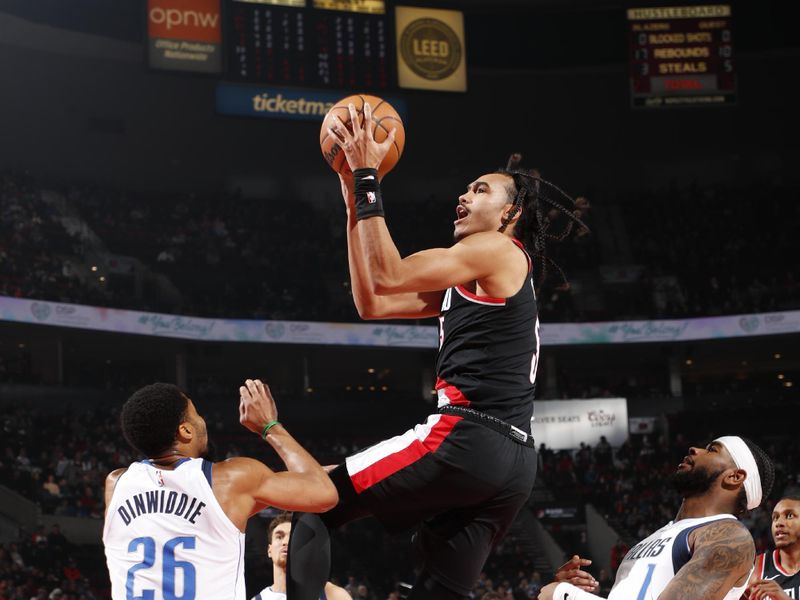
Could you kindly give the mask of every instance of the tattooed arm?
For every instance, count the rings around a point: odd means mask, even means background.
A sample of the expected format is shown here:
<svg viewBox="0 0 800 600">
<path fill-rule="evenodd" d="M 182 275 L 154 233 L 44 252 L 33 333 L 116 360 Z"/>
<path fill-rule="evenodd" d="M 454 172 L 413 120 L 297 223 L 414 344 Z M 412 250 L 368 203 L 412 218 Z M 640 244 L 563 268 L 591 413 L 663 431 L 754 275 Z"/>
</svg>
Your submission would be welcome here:
<svg viewBox="0 0 800 600">
<path fill-rule="evenodd" d="M 755 558 L 755 547 L 752 537 L 744 525 L 737 521 L 726 519 L 697 529 L 689 535 L 689 542 L 693 550 L 692 557 L 678 572 L 659 596 L 658 600 L 722 600 L 731 589 L 737 585 L 743 585 L 747 580 Z"/>
</svg>

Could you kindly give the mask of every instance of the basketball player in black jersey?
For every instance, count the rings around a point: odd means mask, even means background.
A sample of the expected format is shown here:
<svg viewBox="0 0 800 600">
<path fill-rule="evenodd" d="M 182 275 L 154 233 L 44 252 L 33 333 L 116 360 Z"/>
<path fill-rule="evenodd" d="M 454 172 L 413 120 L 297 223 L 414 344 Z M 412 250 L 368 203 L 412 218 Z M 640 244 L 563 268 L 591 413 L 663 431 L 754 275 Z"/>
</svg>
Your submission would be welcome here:
<svg viewBox="0 0 800 600">
<path fill-rule="evenodd" d="M 744 597 L 750 600 L 763 600 L 767 598 L 774 600 L 800 599 L 800 490 L 785 494 L 773 509 L 771 530 L 776 550 L 763 553 L 756 557 L 755 568 Z"/>
<path fill-rule="evenodd" d="M 486 174 L 471 182 L 457 201 L 453 247 L 425 250 L 402 259 L 392 240 L 384 218 L 377 168 L 393 142 L 393 131 L 382 145 L 375 142 L 369 127 L 361 128 L 354 106 L 350 106 L 352 133 L 338 119 L 329 132 L 338 138 L 354 177 L 341 183 L 347 209 L 348 256 L 354 302 L 363 319 L 440 317 L 440 344 L 437 368 L 438 412 L 411 430 L 350 457 L 330 474 L 340 494 L 340 504 L 323 519 L 331 527 L 368 515 L 375 515 L 390 531 L 416 527 L 414 542 L 422 570 L 409 598 L 445 600 L 467 597 L 493 545 L 501 539 L 531 491 L 536 472 L 536 454 L 530 428 L 539 345 L 537 308 L 531 254 L 543 263 L 544 240 L 552 219 L 561 212 L 569 223 L 579 222 L 580 210 L 547 200 L 539 177 L 517 169 L 520 157 L 515 155 L 506 170 Z M 371 108 L 365 104 L 364 120 L 371 124 Z"/>
</svg>

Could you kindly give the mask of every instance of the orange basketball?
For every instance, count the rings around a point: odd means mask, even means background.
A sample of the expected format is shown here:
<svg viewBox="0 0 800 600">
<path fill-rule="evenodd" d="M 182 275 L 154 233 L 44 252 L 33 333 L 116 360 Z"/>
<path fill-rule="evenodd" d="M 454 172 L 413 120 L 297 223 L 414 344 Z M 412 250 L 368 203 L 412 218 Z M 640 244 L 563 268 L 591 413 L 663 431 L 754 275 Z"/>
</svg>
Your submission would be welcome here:
<svg viewBox="0 0 800 600">
<path fill-rule="evenodd" d="M 351 172 L 344 153 L 339 144 L 337 139 L 329 134 L 328 130 L 333 124 L 333 116 L 336 115 L 351 132 L 352 130 L 348 106 L 351 102 L 356 108 L 360 124 L 363 126 L 364 112 L 364 105 L 367 101 L 372 109 L 373 136 L 378 143 L 383 142 L 393 128 L 397 128 L 394 143 L 379 167 L 379 177 L 381 178 L 394 168 L 403 152 L 405 137 L 403 123 L 395 109 L 387 102 L 379 97 L 367 95 L 353 95 L 342 99 L 328 112 L 321 127 L 320 136 L 320 145 L 323 156 L 330 166 L 338 173 L 347 174 Z"/>
</svg>

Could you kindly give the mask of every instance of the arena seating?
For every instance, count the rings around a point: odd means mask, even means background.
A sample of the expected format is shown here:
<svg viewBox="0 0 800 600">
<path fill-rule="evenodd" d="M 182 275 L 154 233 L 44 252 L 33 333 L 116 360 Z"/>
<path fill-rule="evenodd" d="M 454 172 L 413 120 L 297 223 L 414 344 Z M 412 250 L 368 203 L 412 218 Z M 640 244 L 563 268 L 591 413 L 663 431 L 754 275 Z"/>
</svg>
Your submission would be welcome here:
<svg viewBox="0 0 800 600">
<path fill-rule="evenodd" d="M 297 201 L 250 199 L 235 194 L 166 196 L 37 181 L 29 176 L 6 174 L 0 187 L 0 276 L 0 294 L 203 316 L 278 319 L 353 321 L 358 318 L 349 295 L 343 212 L 339 204 L 327 206 Z M 542 320 L 569 321 L 679 317 L 783 310 L 800 307 L 798 275 L 782 258 L 792 253 L 797 205 L 784 202 L 795 191 L 762 186 L 736 189 L 712 188 L 669 189 L 618 196 L 598 195 L 589 214 L 594 233 L 553 248 L 552 256 L 574 284 L 572 290 L 558 289 L 562 282 L 556 274 L 540 298 Z M 393 203 L 389 223 L 398 247 L 405 253 L 449 244 L 449 204 L 434 197 Z M 146 287 L 134 293 L 130 275 L 100 266 L 98 273 L 86 272 L 97 259 L 97 248 L 88 248 L 77 235 L 68 235 L 63 218 L 42 197 L 45 190 L 56 190 L 69 208 L 101 241 L 108 256 L 130 256 L 144 267 L 167 277 L 180 293 L 169 295 Z M 263 234 L 264 223 L 270 223 L 269 235 Z M 612 226 L 615 244 L 608 244 Z"/>
</svg>

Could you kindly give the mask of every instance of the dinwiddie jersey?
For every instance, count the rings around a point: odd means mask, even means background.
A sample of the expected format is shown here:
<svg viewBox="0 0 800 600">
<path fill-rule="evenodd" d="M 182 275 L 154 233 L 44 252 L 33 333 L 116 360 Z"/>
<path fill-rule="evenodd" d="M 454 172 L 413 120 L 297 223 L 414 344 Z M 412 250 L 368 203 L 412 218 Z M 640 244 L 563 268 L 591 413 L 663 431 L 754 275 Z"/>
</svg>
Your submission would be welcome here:
<svg viewBox="0 0 800 600">
<path fill-rule="evenodd" d="M 707 517 L 686 519 L 669 523 L 629 550 L 618 569 L 614 585 L 607 600 L 656 600 L 674 576 L 691 558 L 688 536 L 694 530 L 712 523 L 727 519 L 736 519 L 733 515 L 722 514 Z M 743 585 L 732 589 L 724 596 L 724 600 L 739 600 L 747 586 L 747 580 Z"/>
<path fill-rule="evenodd" d="M 197 599 L 232 600 L 246 600 L 243 557 L 245 537 L 223 511 L 212 491 L 212 463 L 203 459 L 186 458 L 175 464 L 172 470 L 161 469 L 149 461 L 133 463 L 117 481 L 106 515 L 103 534 L 103 542 L 112 585 L 112 600 L 148 599 L 153 600 L 193 600 Z"/>
<path fill-rule="evenodd" d="M 525 254 L 528 260 L 528 275 L 520 290 L 513 296 L 506 298 L 495 298 L 475 295 L 463 286 L 450 287 L 444 294 L 440 317 L 440 346 L 436 365 L 438 402 L 439 408 L 449 404 L 469 407 L 496 417 L 530 433 L 530 423 L 533 412 L 534 385 L 539 355 L 539 328 L 537 305 L 531 273 L 531 260 L 519 240 L 513 240 Z"/>
<path fill-rule="evenodd" d="M 757 556 L 755 564 L 755 568 L 756 574 L 759 579 L 767 579 L 774 580 L 784 591 L 791 599 L 800 599 L 800 572 L 792 574 L 786 571 L 782 566 L 780 562 L 780 553 L 777 549 L 772 552 L 763 553 Z"/>
</svg>

